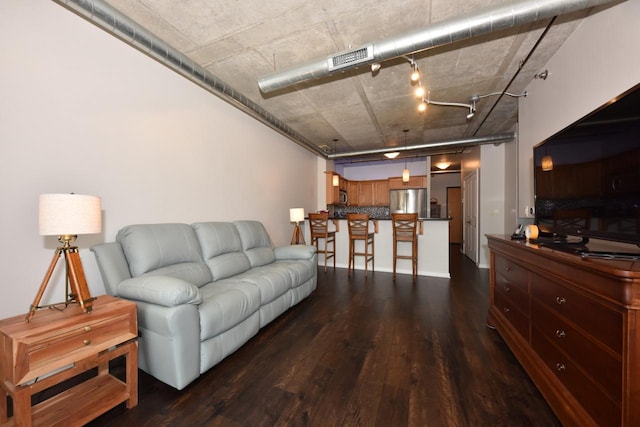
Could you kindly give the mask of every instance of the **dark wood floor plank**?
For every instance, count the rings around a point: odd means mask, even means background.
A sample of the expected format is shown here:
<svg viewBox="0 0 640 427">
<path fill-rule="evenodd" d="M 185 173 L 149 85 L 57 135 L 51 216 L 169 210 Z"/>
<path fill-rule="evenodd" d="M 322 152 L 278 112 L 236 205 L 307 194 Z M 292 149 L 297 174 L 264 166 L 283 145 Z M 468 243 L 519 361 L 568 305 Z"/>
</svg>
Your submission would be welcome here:
<svg viewBox="0 0 640 427">
<path fill-rule="evenodd" d="M 179 392 L 140 371 L 138 407 L 128 410 L 122 404 L 88 425 L 101 426 L 287 426 L 560 426 L 548 406 L 497 333 L 486 326 L 489 282 L 488 270 L 479 270 L 454 247 L 450 255 L 452 279 L 418 277 L 415 284 L 410 276 L 400 274 L 394 282 L 390 273 L 370 271 L 366 279 L 360 270 L 348 275 L 346 269 L 319 269 L 318 289 L 308 298 L 275 320 L 247 343 L 183 390 Z M 113 370 L 123 372 L 125 367 L 116 363 Z"/>
</svg>

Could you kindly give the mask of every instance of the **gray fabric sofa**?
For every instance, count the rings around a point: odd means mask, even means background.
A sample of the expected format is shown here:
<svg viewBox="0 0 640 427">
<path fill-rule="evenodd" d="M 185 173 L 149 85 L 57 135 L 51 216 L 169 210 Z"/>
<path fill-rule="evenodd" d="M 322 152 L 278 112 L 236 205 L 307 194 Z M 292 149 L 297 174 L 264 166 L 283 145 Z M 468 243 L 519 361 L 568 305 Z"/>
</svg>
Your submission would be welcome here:
<svg viewBox="0 0 640 427">
<path fill-rule="evenodd" d="M 241 346 L 272 320 L 309 295 L 317 286 L 317 257 L 315 246 L 299 245 L 275 247 L 262 223 L 255 221 L 207 222 L 191 224 L 146 224 L 126 226 L 118 232 L 116 242 L 109 242 L 92 247 L 107 292 L 112 295 L 135 301 L 138 307 L 139 339 L 139 368 L 179 390 L 183 388 Z"/>
</svg>

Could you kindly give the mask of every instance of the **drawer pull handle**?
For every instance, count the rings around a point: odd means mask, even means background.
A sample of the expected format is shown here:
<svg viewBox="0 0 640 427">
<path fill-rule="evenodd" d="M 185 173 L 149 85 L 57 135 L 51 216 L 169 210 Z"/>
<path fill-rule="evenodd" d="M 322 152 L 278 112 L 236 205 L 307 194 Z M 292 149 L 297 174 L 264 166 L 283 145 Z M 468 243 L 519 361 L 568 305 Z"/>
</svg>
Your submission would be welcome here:
<svg viewBox="0 0 640 427">
<path fill-rule="evenodd" d="M 556 369 L 558 372 L 562 372 L 566 370 L 566 366 L 562 363 L 557 363 L 556 365 Z"/>
<path fill-rule="evenodd" d="M 558 338 L 563 338 L 567 335 L 566 334 L 564 330 L 556 330 L 556 332 L 555 333 Z"/>
<path fill-rule="evenodd" d="M 85 339 L 83 342 L 84 345 L 87 346 L 91 344 L 91 340 L 89 339 Z"/>
<path fill-rule="evenodd" d="M 88 325 L 84 327 L 84 331 L 89 332 L 92 330 L 91 326 Z"/>
<path fill-rule="evenodd" d="M 512 269 L 508 266 L 505 266 L 504 269 L 507 273 L 508 272 Z"/>
<path fill-rule="evenodd" d="M 508 307 L 504 307 L 503 309 L 504 313 L 508 313 L 510 311 Z"/>
<path fill-rule="evenodd" d="M 504 289 L 505 292 L 509 292 L 511 289 L 508 285 L 504 285 L 503 289 Z"/>
<path fill-rule="evenodd" d="M 556 303 L 560 305 L 562 305 L 566 303 L 566 299 L 563 297 L 558 296 L 557 298 L 556 296 Z"/>
</svg>

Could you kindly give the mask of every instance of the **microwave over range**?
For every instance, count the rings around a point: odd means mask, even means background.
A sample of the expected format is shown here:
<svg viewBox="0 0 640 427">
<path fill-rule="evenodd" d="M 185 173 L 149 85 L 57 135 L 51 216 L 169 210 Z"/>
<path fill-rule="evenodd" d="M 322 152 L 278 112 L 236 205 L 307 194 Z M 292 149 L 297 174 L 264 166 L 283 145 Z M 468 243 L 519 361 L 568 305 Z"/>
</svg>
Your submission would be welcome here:
<svg viewBox="0 0 640 427">
<path fill-rule="evenodd" d="M 343 190 L 340 190 L 339 193 L 339 197 L 338 201 L 339 205 L 347 205 L 347 199 L 348 201 L 347 192 Z"/>
</svg>

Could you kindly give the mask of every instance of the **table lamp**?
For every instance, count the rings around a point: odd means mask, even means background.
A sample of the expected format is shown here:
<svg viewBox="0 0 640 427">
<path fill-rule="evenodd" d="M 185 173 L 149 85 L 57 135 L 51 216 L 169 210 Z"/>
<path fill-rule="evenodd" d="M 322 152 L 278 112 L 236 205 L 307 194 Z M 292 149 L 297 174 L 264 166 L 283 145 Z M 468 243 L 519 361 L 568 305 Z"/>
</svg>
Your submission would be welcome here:
<svg viewBox="0 0 640 427">
<path fill-rule="evenodd" d="M 290 222 L 294 222 L 296 223 L 291 241 L 291 244 L 306 244 L 303 233 L 299 224 L 302 221 L 304 221 L 304 208 L 290 208 Z"/>
<path fill-rule="evenodd" d="M 43 307 L 39 306 L 40 302 L 60 256 L 64 254 L 66 270 L 66 285 L 65 306 L 77 302 L 85 313 L 91 313 L 93 299 L 89 291 L 77 247 L 71 245 L 76 239 L 78 234 L 95 234 L 101 232 L 102 219 L 101 198 L 94 196 L 72 194 L 44 194 L 39 196 L 39 234 L 44 236 L 57 235 L 62 246 L 57 248 L 36 297 L 27 314 L 26 321 L 30 320 L 38 309 Z"/>
</svg>

